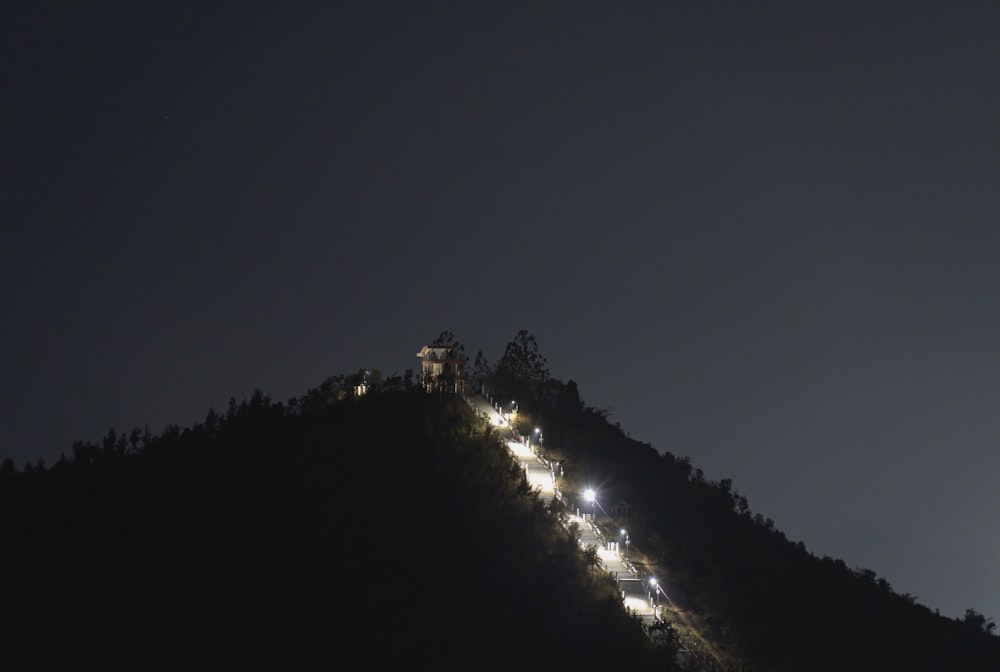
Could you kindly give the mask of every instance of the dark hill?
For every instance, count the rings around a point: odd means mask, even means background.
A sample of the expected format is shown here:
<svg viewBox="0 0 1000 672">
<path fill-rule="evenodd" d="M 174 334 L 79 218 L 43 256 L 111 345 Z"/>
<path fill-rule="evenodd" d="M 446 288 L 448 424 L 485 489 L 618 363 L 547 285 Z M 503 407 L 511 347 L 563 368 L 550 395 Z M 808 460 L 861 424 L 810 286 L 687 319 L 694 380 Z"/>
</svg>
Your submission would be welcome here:
<svg viewBox="0 0 1000 672">
<path fill-rule="evenodd" d="M 649 568 L 668 582 L 670 596 L 683 607 L 683 619 L 696 623 L 698 636 L 710 642 L 727 669 L 745 671 L 879 671 L 1000 670 L 1000 637 L 994 636 L 995 622 L 970 609 L 962 620 L 942 617 L 907 595 L 897 594 L 886 580 L 867 568 L 848 568 L 842 560 L 811 555 L 802 543 L 791 543 L 772 521 L 752 512 L 746 498 L 733 489 L 732 481 L 709 482 L 689 461 L 629 438 L 622 428 L 607 421 L 607 413 L 584 405 L 575 384 L 541 376 L 522 378 L 513 386 L 501 377 L 492 377 L 494 399 L 518 398 L 522 433 L 537 425 L 545 427 L 545 452 L 564 467 L 563 492 L 586 510 L 581 493 L 599 483 L 599 497 L 607 503 L 628 502 L 628 514 L 616 520 L 598 517 L 612 539 L 624 525 Z M 684 631 L 684 622 L 668 614 L 669 619 Z"/>
<path fill-rule="evenodd" d="M 0 563 L 5 586 L 0 601 L 0 670 L 97 669 L 378 669 L 415 665 L 459 669 L 512 665 L 524 669 L 676 669 L 672 633 L 653 639 L 622 609 L 616 587 L 559 521 L 528 486 L 506 447 L 460 395 L 428 394 L 398 380 L 355 397 L 351 378 L 339 377 L 283 405 L 259 393 L 189 428 L 172 427 L 159 435 L 139 431 L 75 445 L 72 455 L 49 467 L 0 471 L 0 519 L 5 541 Z M 545 452 L 563 466 L 562 490 L 572 507 L 586 485 L 599 484 L 603 501 L 627 501 L 632 508 L 626 519 L 638 557 L 667 582 L 668 590 L 729 670 L 1000 671 L 1000 640 L 983 617 L 954 620 L 936 615 L 867 570 L 848 569 L 840 560 L 815 557 L 749 508 L 729 482 L 708 483 L 688 461 L 632 440 L 601 411 L 584 405 L 574 384 L 545 379 L 518 392 L 521 427 L 545 426 Z M 510 395 L 511 380 L 497 376 L 493 394 Z"/>
<path fill-rule="evenodd" d="M 527 488 L 516 463 L 461 397 L 429 395 L 413 389 L 337 398 L 337 390 L 317 390 L 284 406 L 260 394 L 194 426 L 128 440 L 112 433 L 100 444 L 77 443 L 73 455 L 48 469 L 35 468 L 0 478 L 0 517 L 5 542 L 0 567 L 5 584 L 0 603 L 0 670 L 365 669 L 431 664 L 442 670 L 506 664 L 536 669 L 605 667 L 615 661 L 640 669 L 670 669 L 663 648 L 652 647 L 639 625 L 623 613 L 612 585 L 589 565 L 575 543 Z"/>
</svg>

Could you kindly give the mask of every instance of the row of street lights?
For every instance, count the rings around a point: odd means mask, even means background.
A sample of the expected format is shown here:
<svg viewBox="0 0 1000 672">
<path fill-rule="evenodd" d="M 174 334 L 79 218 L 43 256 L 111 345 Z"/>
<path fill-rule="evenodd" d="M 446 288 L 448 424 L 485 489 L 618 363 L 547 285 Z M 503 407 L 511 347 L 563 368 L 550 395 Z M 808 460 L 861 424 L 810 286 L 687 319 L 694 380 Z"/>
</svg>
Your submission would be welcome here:
<svg viewBox="0 0 1000 672">
<path fill-rule="evenodd" d="M 650 601 L 655 611 L 659 612 L 659 595 L 662 591 L 656 578 L 652 576 L 649 580 L 649 585 L 651 589 Z M 592 521 L 596 521 L 597 496 L 596 491 L 592 488 L 586 488 L 583 494 L 586 501 L 590 502 L 591 508 Z M 623 543 L 625 549 L 624 556 L 627 560 L 629 555 L 631 540 L 630 536 L 626 528 L 620 528 L 620 544 Z M 544 436 L 540 427 L 536 427 L 534 431 L 538 442 L 539 450 L 541 450 L 544 440 Z M 511 401 L 511 425 L 516 418 L 518 408 L 516 401 Z"/>
<path fill-rule="evenodd" d="M 659 612 L 659 595 L 662 591 L 656 578 L 651 576 L 649 583 L 651 590 L 650 601 L 655 611 Z M 592 488 L 586 488 L 583 494 L 586 501 L 590 502 L 591 508 L 592 521 L 596 521 L 596 509 L 598 505 L 596 491 Z M 623 543 L 625 548 L 624 557 L 628 559 L 631 541 L 630 536 L 626 528 L 620 528 L 620 543 Z M 541 427 L 536 427 L 534 433 L 537 437 L 538 445 L 540 451 L 543 445 L 544 437 Z M 511 423 L 516 418 L 517 408 L 516 401 L 511 401 Z"/>
<path fill-rule="evenodd" d="M 648 579 L 648 598 L 655 617 L 658 621 L 661 617 L 661 607 L 659 599 L 660 593 L 667 599 L 666 595 L 655 576 Z M 596 522 L 596 509 L 598 505 L 596 491 L 589 487 L 584 490 L 583 495 L 585 501 L 590 502 L 592 511 L 592 519 Z M 629 555 L 631 540 L 630 534 L 626 528 L 619 528 L 620 544 L 623 543 L 625 549 L 624 558 L 627 559 Z"/>
</svg>

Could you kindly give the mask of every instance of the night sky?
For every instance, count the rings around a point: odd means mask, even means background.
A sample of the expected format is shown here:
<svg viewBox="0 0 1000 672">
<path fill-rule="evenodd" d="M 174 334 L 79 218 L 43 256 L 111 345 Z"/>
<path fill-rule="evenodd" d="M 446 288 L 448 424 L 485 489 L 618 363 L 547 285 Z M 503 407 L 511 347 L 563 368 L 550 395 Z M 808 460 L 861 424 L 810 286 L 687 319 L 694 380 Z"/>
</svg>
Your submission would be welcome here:
<svg viewBox="0 0 1000 672">
<path fill-rule="evenodd" d="M 994 2 L 625 2 L 91 3 L 12 0 L 0 12 L 0 248 L 4 312 L 0 458 L 54 461 L 77 440 L 99 440 L 109 428 L 187 426 L 260 388 L 282 402 L 335 375 L 375 367 L 390 375 L 418 367 L 417 350 L 446 329 L 494 363 L 522 327 L 534 335 L 554 377 L 577 382 L 586 404 L 604 409 L 634 438 L 691 460 L 710 480 L 726 479 L 794 542 L 875 573 L 950 618 L 970 608 L 1000 620 L 1000 313 L 1000 7 Z"/>
</svg>

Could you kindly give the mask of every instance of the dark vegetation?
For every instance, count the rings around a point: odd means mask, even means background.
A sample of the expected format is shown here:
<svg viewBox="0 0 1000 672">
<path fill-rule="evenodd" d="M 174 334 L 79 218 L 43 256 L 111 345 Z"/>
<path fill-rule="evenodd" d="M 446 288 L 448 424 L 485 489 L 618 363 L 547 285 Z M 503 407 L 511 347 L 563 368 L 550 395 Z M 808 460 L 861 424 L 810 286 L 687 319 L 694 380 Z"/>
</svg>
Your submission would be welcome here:
<svg viewBox="0 0 1000 672">
<path fill-rule="evenodd" d="M 333 669 L 391 669 L 428 665 L 450 670 L 517 666 L 521 669 L 677 670 L 672 645 L 652 640 L 621 607 L 615 587 L 542 501 L 532 492 L 501 441 L 460 396 L 423 392 L 411 372 L 385 377 L 375 370 L 333 377 L 289 402 L 275 402 L 260 391 L 188 428 L 108 434 L 99 442 L 79 442 L 56 464 L 0 467 L 0 523 L 5 544 L 0 559 L 0 670 Z M 493 367 L 480 352 L 469 371 L 471 391 L 518 402 L 521 427 L 544 426 L 544 451 L 564 467 L 563 491 L 571 502 L 591 484 L 604 502 L 628 501 L 631 540 L 702 626 L 731 671 L 907 670 L 1000 671 L 1000 646 L 993 620 L 970 609 L 964 619 L 946 619 L 894 590 L 871 570 L 849 568 L 840 560 L 814 556 L 752 510 L 729 481 L 708 482 L 689 461 L 632 439 L 601 410 L 585 405 L 575 383 L 551 378 L 533 336 L 522 330 Z"/>
<path fill-rule="evenodd" d="M 614 661 L 636 669 L 669 669 L 668 650 L 652 646 L 639 625 L 621 610 L 614 586 L 581 554 L 573 536 L 560 527 L 525 483 L 519 465 L 461 396 L 429 394 L 395 377 L 355 397 L 357 378 L 340 376 L 284 405 L 260 393 L 188 428 L 122 436 L 112 431 L 99 443 L 77 443 L 71 456 L 48 468 L 35 466 L 0 478 L 0 513 L 5 542 L 0 567 L 5 583 L 0 599 L 0 666 L 1 670 L 352 669 L 476 669 L 486 664 L 545 669 L 606 667 Z"/>
<path fill-rule="evenodd" d="M 731 670 L 762 672 L 841 671 L 973 671 L 1000 670 L 1000 637 L 995 636 L 995 621 L 969 608 L 962 620 L 943 617 L 917 602 L 914 596 L 896 593 L 888 582 L 868 568 L 848 568 L 841 559 L 813 556 L 802 543 L 791 543 L 772 521 L 752 512 L 746 498 L 735 490 L 730 479 L 710 483 L 689 460 L 630 438 L 620 426 L 609 422 L 607 412 L 584 405 L 575 382 L 552 379 L 534 338 L 523 329 L 511 343 L 492 373 L 484 361 L 480 384 L 493 385 L 489 393 L 499 400 L 517 399 L 522 433 L 536 426 L 544 427 L 544 452 L 561 463 L 565 472 L 564 492 L 578 501 L 585 487 L 599 487 L 599 497 L 608 504 L 626 501 L 633 514 L 609 527 L 610 539 L 619 525 L 627 525 L 633 542 L 669 580 L 672 591 L 707 624 L 703 635 L 716 643 Z"/>
</svg>

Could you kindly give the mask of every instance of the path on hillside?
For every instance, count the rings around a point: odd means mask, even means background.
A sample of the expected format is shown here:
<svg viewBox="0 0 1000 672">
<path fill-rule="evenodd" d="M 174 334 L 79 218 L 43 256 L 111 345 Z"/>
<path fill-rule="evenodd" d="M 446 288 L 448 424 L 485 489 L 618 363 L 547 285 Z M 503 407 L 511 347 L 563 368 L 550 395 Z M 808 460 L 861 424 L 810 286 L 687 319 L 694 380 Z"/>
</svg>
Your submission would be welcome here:
<svg viewBox="0 0 1000 672">
<path fill-rule="evenodd" d="M 649 589 L 651 573 L 638 567 L 622 557 L 616 543 L 607 543 L 594 523 L 591 514 L 581 513 L 579 507 L 565 501 L 571 512 L 567 517 L 567 526 L 576 525 L 579 532 L 579 542 L 582 549 L 594 547 L 604 570 L 615 578 L 622 593 L 623 603 L 628 612 L 637 616 L 651 635 L 653 626 L 665 619 L 664 608 L 674 616 L 697 641 L 693 642 L 678 632 L 682 648 L 678 659 L 687 659 L 706 670 L 723 670 L 724 666 L 714 646 L 700 635 L 700 629 L 688 612 L 674 603 L 660 585 L 656 589 L 666 603 L 660 606 Z M 519 460 L 530 486 L 535 488 L 546 504 L 554 498 L 564 500 L 556 485 L 556 466 L 548 462 L 526 438 L 518 435 L 502 412 L 487 399 L 477 394 L 467 398 L 476 411 L 501 431 L 501 436 L 515 458 Z"/>
<path fill-rule="evenodd" d="M 608 544 L 593 525 L 589 514 L 581 513 L 578 508 L 568 507 L 572 510 L 567 517 L 567 526 L 577 525 L 579 533 L 579 543 L 582 548 L 594 547 L 604 570 L 615 578 L 622 592 L 624 604 L 630 613 L 636 614 L 647 627 L 656 623 L 658 619 L 644 580 L 621 556 L 614 544 Z M 500 428 L 502 437 L 512 454 L 521 463 L 529 484 L 547 504 L 554 498 L 563 499 L 555 484 L 555 466 L 538 453 L 535 446 L 529 444 L 525 438 L 518 435 L 498 409 L 490 405 L 489 401 L 475 394 L 470 400 L 476 410 L 487 418 L 493 426 Z"/>
</svg>

